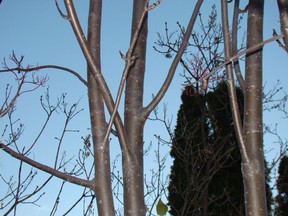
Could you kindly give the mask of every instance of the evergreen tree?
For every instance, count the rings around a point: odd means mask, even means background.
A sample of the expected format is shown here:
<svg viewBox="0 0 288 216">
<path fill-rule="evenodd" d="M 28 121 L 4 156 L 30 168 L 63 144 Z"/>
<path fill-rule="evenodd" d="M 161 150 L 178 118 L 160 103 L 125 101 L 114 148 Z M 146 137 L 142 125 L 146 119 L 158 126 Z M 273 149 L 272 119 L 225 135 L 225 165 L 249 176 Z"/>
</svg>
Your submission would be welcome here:
<svg viewBox="0 0 288 216">
<path fill-rule="evenodd" d="M 288 156 L 285 156 L 281 159 L 278 170 L 279 177 L 278 175 L 277 186 L 278 194 L 275 199 L 276 202 L 275 213 L 276 216 L 287 216 L 288 214 Z"/>
<path fill-rule="evenodd" d="M 171 170 L 170 183 L 168 187 L 169 193 L 168 200 L 171 208 L 169 212 L 173 215 L 188 215 L 195 214 L 195 210 L 200 206 L 204 206 L 204 204 L 198 204 L 201 202 L 202 192 L 202 182 L 206 179 L 205 172 L 207 164 L 206 157 L 204 156 L 206 139 L 208 136 L 208 130 L 207 123 L 205 120 L 206 112 L 204 96 L 200 95 L 196 97 L 190 96 L 197 92 L 192 87 L 188 87 L 185 91 L 190 93 L 188 94 L 183 93 L 181 97 L 183 103 L 182 104 L 178 113 L 176 129 L 175 130 L 175 134 L 171 151 L 171 156 L 175 159 Z"/>
<path fill-rule="evenodd" d="M 230 215 L 245 215 L 244 194 L 244 190 L 243 179 L 241 169 L 241 155 L 238 146 L 233 124 L 228 92 L 226 82 L 219 83 L 215 89 L 205 94 L 200 94 L 192 87 L 187 87 L 181 96 L 182 102 L 177 118 L 177 124 L 175 130 L 174 138 L 172 143 L 171 156 L 174 160 L 171 170 L 170 181 L 168 188 L 169 193 L 168 198 L 171 215 L 191 215 L 195 216 Z M 243 118 L 243 112 L 244 96 L 241 90 L 237 87 L 236 91 L 240 110 Z M 271 191 L 267 179 L 266 184 L 268 208 L 269 216 L 271 213 Z"/>
<path fill-rule="evenodd" d="M 213 154 L 216 156 L 213 162 L 216 169 L 215 174 L 211 176 L 211 181 L 209 184 L 208 209 L 208 215 L 245 215 L 244 196 L 244 188 L 241 167 L 241 156 L 234 131 L 232 116 L 231 111 L 227 86 L 225 82 L 221 82 L 214 91 L 207 93 L 207 107 L 211 121 L 211 144 L 213 147 Z M 242 92 L 240 89 L 236 89 L 238 101 L 243 120 L 243 109 L 244 97 Z"/>
<path fill-rule="evenodd" d="M 232 123 L 232 119 L 229 102 L 226 83 L 222 81 L 214 91 L 207 94 L 198 94 L 193 87 L 188 87 L 182 94 L 182 104 L 178 113 L 177 124 L 175 130 L 175 135 L 172 146 L 171 155 L 175 160 L 171 169 L 170 183 L 168 188 L 169 192 L 168 198 L 170 207 L 170 213 L 173 215 L 244 215 L 243 184 L 241 170 L 241 159 L 239 150 L 237 145 Z M 239 100 L 243 105 L 243 95 L 240 90 L 237 90 L 239 94 Z"/>
</svg>

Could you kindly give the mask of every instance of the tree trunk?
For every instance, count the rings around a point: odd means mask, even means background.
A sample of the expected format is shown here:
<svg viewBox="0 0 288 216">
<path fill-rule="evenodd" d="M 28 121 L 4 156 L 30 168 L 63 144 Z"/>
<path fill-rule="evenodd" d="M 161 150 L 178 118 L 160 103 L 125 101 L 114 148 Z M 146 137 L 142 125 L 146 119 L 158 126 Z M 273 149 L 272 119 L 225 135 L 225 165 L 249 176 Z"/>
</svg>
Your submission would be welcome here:
<svg viewBox="0 0 288 216">
<path fill-rule="evenodd" d="M 143 169 L 143 129 L 145 120 L 141 114 L 143 109 L 143 89 L 145 68 L 147 33 L 147 17 L 146 17 L 140 31 L 139 35 L 133 54 L 136 58 L 135 64 L 131 69 L 127 77 L 126 85 L 124 123 L 129 149 L 132 154 L 130 158 L 124 151 L 122 164 L 123 168 L 124 192 L 124 215 L 139 216 L 146 214 L 146 208 L 144 200 Z M 131 41 L 139 24 L 141 16 L 146 6 L 146 1 L 134 0 L 133 7 Z"/>
<path fill-rule="evenodd" d="M 286 0 L 277 0 L 280 16 L 280 18 L 281 30 L 284 36 L 284 40 L 286 48 L 286 51 L 288 51 L 288 1 Z"/>
<path fill-rule="evenodd" d="M 245 70 L 245 94 L 244 117 L 244 127 L 245 153 L 247 157 L 244 157 L 242 163 L 242 169 L 244 182 L 246 213 L 247 216 L 262 216 L 267 215 L 265 184 L 264 155 L 263 157 L 263 142 L 262 119 L 262 48 L 246 55 Z M 250 0 L 249 2 L 247 30 L 247 48 L 248 48 L 263 41 L 263 16 L 264 0 Z"/>
<path fill-rule="evenodd" d="M 87 76 L 88 80 L 88 92 L 90 113 L 91 125 L 92 138 L 94 150 L 95 177 L 94 182 L 94 189 L 96 197 L 97 203 L 98 215 L 103 216 L 114 215 L 114 208 L 111 184 L 110 158 L 109 153 L 109 145 L 108 140 L 105 144 L 103 141 L 107 130 L 107 125 L 105 117 L 104 107 L 104 103 L 101 91 L 94 78 L 88 66 Z M 101 71 L 100 44 L 101 20 L 102 0 L 91 0 L 90 3 L 88 25 L 88 45 L 92 54 L 98 70 Z"/>
</svg>

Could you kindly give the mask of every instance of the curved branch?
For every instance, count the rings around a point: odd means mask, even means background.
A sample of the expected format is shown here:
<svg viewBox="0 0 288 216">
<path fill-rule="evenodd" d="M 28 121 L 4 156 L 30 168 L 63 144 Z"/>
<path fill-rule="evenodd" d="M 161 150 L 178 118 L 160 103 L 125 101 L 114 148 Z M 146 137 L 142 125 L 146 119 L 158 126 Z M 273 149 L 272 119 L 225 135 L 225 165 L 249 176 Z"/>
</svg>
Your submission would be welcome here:
<svg viewBox="0 0 288 216">
<path fill-rule="evenodd" d="M 237 35 L 238 31 L 239 7 L 239 0 L 235 0 L 234 7 L 233 19 L 232 26 L 232 56 L 236 54 L 237 52 Z M 234 68 L 236 77 L 238 81 L 239 85 L 244 93 L 245 85 L 244 79 L 241 72 L 238 57 L 234 62 Z"/>
<path fill-rule="evenodd" d="M 242 153 L 243 160 L 246 161 L 247 157 L 247 155 L 244 138 L 242 127 L 241 118 L 237 99 L 236 90 L 235 91 L 233 72 L 232 65 L 232 61 L 229 62 L 231 63 L 226 64 L 227 83 L 230 103 L 233 120 L 236 136 L 238 141 L 239 147 Z M 228 16 L 227 1 L 225 0 L 221 0 L 221 10 L 222 24 L 224 43 L 224 48 L 225 58 L 229 59 L 231 58 L 230 37 L 228 22 Z"/>
<path fill-rule="evenodd" d="M 167 76 L 162 86 L 159 91 L 147 107 L 145 107 L 142 114 L 145 119 L 149 116 L 150 113 L 157 105 L 164 96 L 168 89 L 174 76 L 176 69 L 181 58 L 185 50 L 191 34 L 201 6 L 203 2 L 203 0 L 198 0 L 195 6 L 185 33 L 180 47 L 171 65 Z"/>
<path fill-rule="evenodd" d="M 68 15 L 66 15 L 62 12 L 60 8 L 57 0 L 55 0 L 55 4 L 59 13 L 62 17 L 64 19 L 69 20 L 69 19 Z"/>
<path fill-rule="evenodd" d="M 22 154 L 16 152 L 2 143 L 0 143 L 0 149 L 2 149 L 13 157 L 22 161 L 34 167 L 50 174 L 64 180 L 77 185 L 83 186 L 89 188 L 93 188 L 94 186 L 93 181 L 82 179 L 76 177 L 70 176 L 67 174 L 54 169 L 50 167 L 35 161 L 27 157 Z"/>
<path fill-rule="evenodd" d="M 11 68 L 3 70 L 0 70 L 0 73 L 3 72 L 18 71 L 16 72 L 21 71 L 28 72 L 32 71 L 36 71 L 38 70 L 51 68 L 61 70 L 66 71 L 72 74 L 78 78 L 85 86 L 88 86 L 87 81 L 81 77 L 81 75 L 73 70 L 65 67 L 54 65 L 41 65 L 43 66 L 39 66 L 27 68 L 23 68 L 19 67 Z"/>
<path fill-rule="evenodd" d="M 75 35 L 81 48 L 87 62 L 91 70 L 91 72 L 99 87 L 101 91 L 106 105 L 111 116 L 115 107 L 115 105 L 111 94 L 107 84 L 101 72 L 98 70 L 93 58 L 93 56 L 90 51 L 84 34 L 78 19 L 72 0 L 66 0 L 64 1 L 66 9 L 68 13 L 70 23 L 73 29 Z M 115 127 L 116 127 L 119 140 L 122 147 L 126 150 L 128 149 L 126 145 L 126 138 L 123 123 L 120 117 L 118 111 L 115 120 Z"/>
</svg>

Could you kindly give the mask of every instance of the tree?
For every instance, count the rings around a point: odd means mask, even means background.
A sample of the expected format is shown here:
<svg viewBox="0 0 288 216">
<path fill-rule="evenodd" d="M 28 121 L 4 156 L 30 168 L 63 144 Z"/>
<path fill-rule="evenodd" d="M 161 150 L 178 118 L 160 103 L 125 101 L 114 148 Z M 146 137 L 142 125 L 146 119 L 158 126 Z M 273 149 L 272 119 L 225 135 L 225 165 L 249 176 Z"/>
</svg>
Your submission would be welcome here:
<svg viewBox="0 0 288 216">
<path fill-rule="evenodd" d="M 231 112 L 231 107 L 229 103 L 229 97 L 226 83 L 220 83 L 214 91 L 207 94 L 207 99 L 211 122 L 212 128 L 212 144 L 214 148 L 214 152 L 218 153 L 218 158 L 216 160 L 218 170 L 211 178 L 208 189 L 212 197 L 213 197 L 208 206 L 208 211 L 213 215 L 244 215 L 245 210 L 244 199 L 244 191 L 243 178 L 241 170 L 241 155 L 237 144 L 237 140 L 234 131 L 231 127 L 233 123 Z M 237 99 L 241 115 L 241 119 L 243 119 L 243 115 L 244 95 L 240 88 L 236 88 Z"/>
<path fill-rule="evenodd" d="M 242 157 L 242 168 L 245 185 L 245 191 L 246 215 L 267 215 L 267 209 L 264 190 L 265 190 L 265 175 L 263 151 L 262 112 L 262 45 L 270 41 L 268 40 L 263 42 L 263 15 L 264 1 L 250 1 L 243 11 L 239 9 L 239 1 L 234 1 L 234 15 L 233 13 L 231 32 L 230 29 L 228 15 L 228 2 L 223 0 L 221 3 L 222 26 L 224 41 L 224 63 L 226 67 L 227 80 L 229 93 L 229 97 L 232 111 L 233 121 Z M 241 52 L 237 52 L 237 40 L 239 16 L 241 12 L 248 12 L 247 25 L 247 38 L 245 66 L 245 77 L 241 73 L 238 60 Z M 236 82 L 234 78 L 233 70 L 234 68 L 237 81 L 244 92 L 245 101 L 244 105 L 245 115 L 243 123 L 242 121 L 236 95 L 235 86 Z M 196 84 L 200 83 L 207 88 L 207 83 L 212 74 L 213 74 L 221 68 L 221 64 L 220 67 L 213 68 L 210 73 L 198 79 L 192 84 Z M 280 19 L 285 19 L 286 13 L 282 13 Z M 283 10 L 286 6 L 282 4 L 279 8 Z"/>
<path fill-rule="evenodd" d="M 145 63 L 148 22 L 148 12 L 158 5 L 160 0 L 148 5 L 148 1 L 133 1 L 133 7 L 130 45 L 125 54 L 119 53 L 125 62 L 125 66 L 117 95 L 114 102 L 109 88 L 102 74 L 100 53 L 101 45 L 101 22 L 102 0 L 90 0 L 90 7 L 88 13 L 88 37 L 87 40 L 78 19 L 72 0 L 64 0 L 67 13 L 63 13 L 55 0 L 57 7 L 61 16 L 70 23 L 88 65 L 87 81 L 74 71 L 65 67 L 47 65 L 34 67 L 24 67 L 19 58 L 15 67 L 4 68 L 1 72 L 6 72 L 24 74 L 31 71 L 46 68 L 52 68 L 66 71 L 76 76 L 87 88 L 89 95 L 88 104 L 89 102 L 92 137 L 83 137 L 85 148 L 82 152 L 93 155 L 92 169 L 85 168 L 84 158 L 86 161 L 85 153 L 78 163 L 84 173 L 82 177 L 74 168 L 68 171 L 64 167 L 69 162 L 61 159 L 61 149 L 64 134 L 67 133 L 67 125 L 75 116 L 78 112 L 76 103 L 69 107 L 66 102 L 65 94 L 60 97 L 55 106 L 51 105 L 49 96 L 43 97 L 40 102 L 47 115 L 47 120 L 56 108 L 62 111 L 66 119 L 57 147 L 54 164 L 50 167 L 32 159 L 31 155 L 36 143 L 32 143 L 27 147 L 19 146 L 17 142 L 21 133 L 21 125 L 17 128 L 11 118 L 15 105 L 15 100 L 9 101 L 11 96 L 8 90 L 1 109 L 2 114 L 6 116 L 10 122 L 11 136 L 1 142 L 0 148 L 13 157 L 19 159 L 19 183 L 15 190 L 10 191 L 12 207 L 8 207 L 7 214 L 13 211 L 16 215 L 17 205 L 42 190 L 42 186 L 38 187 L 27 196 L 22 197 L 22 190 L 28 179 L 33 179 L 33 175 L 29 174 L 28 178 L 23 178 L 22 171 L 23 164 L 26 163 L 49 174 L 43 185 L 54 177 L 61 178 L 64 182 L 69 182 L 84 187 L 82 197 L 89 197 L 92 204 L 96 198 L 98 215 L 114 215 L 115 206 L 112 197 L 110 158 L 109 152 L 110 146 L 109 134 L 115 131 L 121 148 L 123 181 L 124 215 L 144 215 L 147 209 L 144 201 L 143 178 L 143 128 L 149 115 L 166 93 L 190 36 L 198 13 L 203 1 L 197 1 L 191 14 L 191 18 L 186 28 L 184 36 L 177 53 L 173 59 L 165 80 L 155 97 L 145 106 L 143 100 L 145 69 Z M 261 48 L 264 44 L 272 41 L 281 39 L 283 35 L 275 36 L 264 43 L 259 37 L 254 41 L 250 42 L 250 37 L 262 36 L 261 30 L 252 26 L 254 22 L 258 28 L 262 26 L 262 1 L 249 1 L 248 10 L 249 14 L 248 43 L 247 50 L 238 52 L 236 48 L 232 54 L 229 47 L 231 38 L 229 32 L 227 12 L 227 0 L 222 0 L 223 29 L 225 41 L 225 56 L 224 61 L 219 67 L 226 67 L 228 84 L 234 124 L 241 149 L 245 182 L 246 204 L 246 212 L 255 215 L 265 215 L 265 196 L 261 195 L 265 189 L 264 184 L 264 167 L 261 137 L 261 110 L 258 101 L 255 107 L 250 100 L 245 109 L 248 113 L 244 121 L 245 134 L 243 133 L 236 101 L 234 83 L 232 75 L 232 65 L 240 55 L 247 53 L 247 59 L 253 59 L 246 64 L 252 66 L 256 61 L 258 70 L 257 75 L 247 67 L 246 75 L 255 75 L 256 79 L 251 79 L 247 76 L 245 82 L 245 91 L 253 93 L 252 97 L 257 99 L 261 91 L 261 78 L 261 66 Z M 118 108 L 124 87 L 125 93 L 123 117 L 119 112 Z M 57 209 L 59 195 L 57 196 L 54 209 Z M 257 122 L 260 124 L 249 126 L 250 122 Z M 210 75 L 219 69 L 214 68 Z M 244 93 L 246 98 L 250 98 L 249 94 Z M 205 83 L 204 78 L 197 81 Z M 252 88 L 255 81 L 257 88 Z M 253 116 L 258 118 L 250 121 Z M 106 117 L 108 112 L 111 118 Z M 247 149 L 250 145 L 253 149 Z M 16 98 L 20 95 L 15 93 Z M 11 186 L 8 180 L 7 185 Z M 249 177 L 253 178 L 250 182 Z"/>
<path fill-rule="evenodd" d="M 170 212 L 173 215 L 244 215 L 244 200 L 242 176 L 241 171 L 241 158 L 233 128 L 231 128 L 232 122 L 232 118 L 230 106 L 228 100 L 227 85 L 222 80 L 214 90 L 204 95 L 191 94 L 187 95 L 187 88 L 182 95 L 182 104 L 178 113 L 177 123 L 175 131 L 175 135 L 172 146 L 171 155 L 174 159 L 173 165 L 171 169 L 170 183 L 168 188 L 169 194 L 168 198 L 171 209 Z M 243 94 L 238 87 L 238 100 L 243 106 Z M 195 92 L 194 89 L 188 91 Z"/>
<path fill-rule="evenodd" d="M 279 175 L 277 181 L 277 186 L 278 194 L 275 199 L 276 203 L 275 211 L 275 215 L 279 216 L 283 215 L 287 215 L 288 211 L 288 157 L 286 156 L 284 156 L 281 160 L 279 165 L 278 172 Z"/>
<path fill-rule="evenodd" d="M 201 200 L 203 190 L 197 193 L 196 192 L 200 190 L 198 185 L 202 185 L 206 178 L 205 172 L 206 162 L 204 156 L 203 158 L 206 138 L 208 134 L 207 125 L 206 126 L 204 116 L 205 114 L 203 96 L 192 97 L 192 100 L 187 100 L 188 95 L 182 94 L 182 100 L 183 102 L 178 113 L 172 148 L 170 153 L 172 158 L 175 158 L 172 168 L 171 167 L 170 182 L 168 188 L 169 193 L 168 198 L 169 204 L 171 208 L 170 213 L 173 215 L 189 215 L 193 214 L 197 215 L 193 210 L 199 208 L 198 202 L 203 205 L 204 200 Z M 197 163 L 193 162 L 193 161 L 201 160 Z M 194 90 L 189 87 L 194 94 Z M 190 128 L 187 131 L 186 128 Z M 184 172 L 179 172 L 181 170 Z"/>
<path fill-rule="evenodd" d="M 182 95 L 182 104 L 178 113 L 177 123 L 171 151 L 171 156 L 175 159 L 171 168 L 170 184 L 168 188 L 169 194 L 168 198 L 171 208 L 170 213 L 173 215 L 245 215 L 243 176 L 241 172 L 241 155 L 237 144 L 237 140 L 232 125 L 233 123 L 226 82 L 221 80 L 215 89 L 210 91 L 206 95 L 193 94 L 196 90 L 186 89 Z M 269 184 L 268 173 L 266 177 L 267 204 L 269 211 L 271 215 L 271 190 Z M 236 91 L 239 104 L 241 108 L 241 117 L 243 120 L 243 114 L 244 96 L 242 90 L 238 87 Z M 264 169 L 268 170 L 266 164 Z"/>
<path fill-rule="evenodd" d="M 158 92 L 151 102 L 146 106 L 143 105 L 143 88 L 144 82 L 148 19 L 147 13 L 157 6 L 161 1 L 157 1 L 148 6 L 148 1 L 134 1 L 133 5 L 133 9 L 130 46 L 126 54 L 121 55 L 126 64 L 124 69 L 117 96 L 114 102 L 106 82 L 101 72 L 100 44 L 101 40 L 101 22 L 102 0 L 91 0 L 89 9 L 88 32 L 87 40 L 80 24 L 72 0 L 64 0 L 67 15 L 64 14 L 55 0 L 56 5 L 61 16 L 70 22 L 74 32 L 88 65 L 87 76 L 87 82 L 83 81 L 87 86 L 90 112 L 91 128 L 92 136 L 84 138 L 84 142 L 87 148 L 92 143 L 93 164 L 94 163 L 93 169 L 94 176 L 88 175 L 88 179 L 82 179 L 72 172 L 68 173 L 59 170 L 64 167 L 58 164 L 58 151 L 55 162 L 55 166 L 52 168 L 28 158 L 32 148 L 28 150 L 18 151 L 16 143 L 12 141 L 5 144 L 1 142 L 1 149 L 19 160 L 59 178 L 64 180 L 84 187 L 90 189 L 92 197 L 96 196 L 98 215 L 115 215 L 115 209 L 113 201 L 111 182 L 110 156 L 109 151 L 110 147 L 109 140 L 112 124 L 114 124 L 121 149 L 122 155 L 122 162 L 124 201 L 124 215 L 145 215 L 147 210 L 144 200 L 143 169 L 143 131 L 144 125 L 150 113 L 162 99 L 170 84 L 181 56 L 184 51 L 201 5 L 202 1 L 197 2 L 189 23 L 187 27 L 187 31 L 179 52 L 175 57 L 172 63 L 166 79 Z M 122 119 L 118 112 L 118 108 L 124 86 L 125 92 L 124 118 Z M 16 68 L 7 68 L 6 71 L 20 71 L 24 73 L 32 70 L 41 69 L 41 67 L 29 68 L 23 68 L 19 63 Z M 73 118 L 76 105 L 72 106 L 71 110 L 66 110 L 67 107 L 65 103 L 60 102 L 64 107 L 64 113 L 67 114 L 67 120 Z M 17 205 L 22 201 L 15 196 L 15 205 L 8 209 L 7 214 L 12 211 L 16 212 Z M 49 116 L 53 111 L 52 106 L 43 106 Z M 107 122 L 105 111 L 105 106 L 110 114 L 110 120 Z M 70 70 L 75 75 L 82 80 L 80 75 Z M 16 150 L 11 148 L 11 144 L 16 145 Z"/>
</svg>

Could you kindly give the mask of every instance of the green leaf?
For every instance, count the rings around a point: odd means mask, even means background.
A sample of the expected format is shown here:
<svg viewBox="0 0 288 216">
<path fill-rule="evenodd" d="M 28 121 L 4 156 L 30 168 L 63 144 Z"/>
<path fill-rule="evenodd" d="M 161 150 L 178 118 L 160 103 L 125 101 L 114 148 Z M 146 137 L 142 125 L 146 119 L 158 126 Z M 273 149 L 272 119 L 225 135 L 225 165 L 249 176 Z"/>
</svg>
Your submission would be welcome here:
<svg viewBox="0 0 288 216">
<path fill-rule="evenodd" d="M 160 198 L 156 206 L 156 210 L 158 215 L 162 216 L 166 214 L 168 210 L 168 206 L 162 202 L 161 198 Z"/>
</svg>

